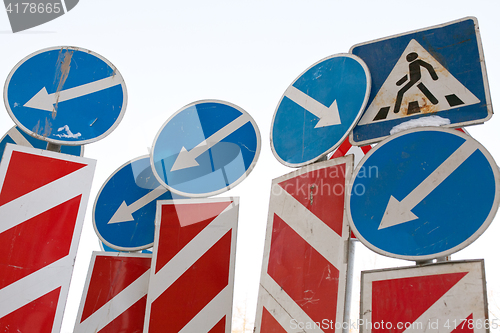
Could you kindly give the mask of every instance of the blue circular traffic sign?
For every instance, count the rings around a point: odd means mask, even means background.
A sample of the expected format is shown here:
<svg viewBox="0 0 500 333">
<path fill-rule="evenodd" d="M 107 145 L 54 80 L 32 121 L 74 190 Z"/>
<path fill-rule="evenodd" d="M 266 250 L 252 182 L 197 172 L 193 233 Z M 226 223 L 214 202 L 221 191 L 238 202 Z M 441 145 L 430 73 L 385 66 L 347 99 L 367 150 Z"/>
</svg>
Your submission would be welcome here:
<svg viewBox="0 0 500 333">
<path fill-rule="evenodd" d="M 426 127 L 401 132 L 380 143 L 365 156 L 355 170 L 351 183 L 347 188 L 346 207 L 348 219 L 357 238 L 368 247 L 377 253 L 396 258 L 419 261 L 432 259 L 449 255 L 469 245 L 481 235 L 492 221 L 498 208 L 500 191 L 500 172 L 493 158 L 485 148 L 470 136 L 459 131 L 433 127 Z"/>
<path fill-rule="evenodd" d="M 274 114 L 270 135 L 273 154 L 282 164 L 292 167 L 300 167 L 314 162 L 340 145 L 348 135 L 359 119 L 366 105 L 370 93 L 371 81 L 370 74 L 366 65 L 360 58 L 351 54 L 338 54 L 326 58 L 314 64 L 299 76 L 287 89 L 281 99 Z"/>
<path fill-rule="evenodd" d="M 93 142 L 103 138 L 116 128 L 123 116 L 126 108 L 127 95 L 124 80 L 116 67 L 103 57 L 91 51 L 74 47 L 53 47 L 38 51 L 21 60 L 12 70 L 7 78 L 4 89 L 4 100 L 8 113 L 17 125 L 25 132 L 39 139 L 59 145 L 81 145 Z"/>
<path fill-rule="evenodd" d="M 119 251 L 137 251 L 153 247 L 156 212 L 156 201 L 173 199 L 173 195 L 157 181 L 152 172 L 149 157 L 145 155 L 129 161 L 116 170 L 106 181 L 101 188 L 94 203 L 93 212 L 93 223 L 96 234 L 105 245 Z"/>
<path fill-rule="evenodd" d="M 151 163 L 153 171 L 159 182 L 177 194 L 190 197 L 206 197 L 224 192 L 235 186 L 247 176 L 256 164 L 260 151 L 261 144 L 260 133 L 254 120 L 246 111 L 230 103 L 216 100 L 205 100 L 189 104 L 178 111 L 166 121 L 155 138 L 151 154 Z"/>
</svg>

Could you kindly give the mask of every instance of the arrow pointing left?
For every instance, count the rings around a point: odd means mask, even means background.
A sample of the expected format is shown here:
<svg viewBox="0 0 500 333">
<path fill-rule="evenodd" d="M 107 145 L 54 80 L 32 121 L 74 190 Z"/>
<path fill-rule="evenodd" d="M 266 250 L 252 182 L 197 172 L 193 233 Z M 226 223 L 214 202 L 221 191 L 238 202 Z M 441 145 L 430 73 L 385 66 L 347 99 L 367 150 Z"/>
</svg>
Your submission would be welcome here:
<svg viewBox="0 0 500 333">
<path fill-rule="evenodd" d="M 160 185 L 156 188 L 130 205 L 127 205 L 124 200 L 117 210 L 111 218 L 107 224 L 110 224 L 123 222 L 134 221 L 133 213 L 155 200 L 169 190 Z"/>
<path fill-rule="evenodd" d="M 54 105 L 59 103 L 106 89 L 123 83 L 122 77 L 118 75 L 114 75 L 109 77 L 72 88 L 55 92 L 56 93 L 48 94 L 45 86 L 27 102 L 23 105 L 27 107 L 51 112 L 55 110 Z"/>
</svg>

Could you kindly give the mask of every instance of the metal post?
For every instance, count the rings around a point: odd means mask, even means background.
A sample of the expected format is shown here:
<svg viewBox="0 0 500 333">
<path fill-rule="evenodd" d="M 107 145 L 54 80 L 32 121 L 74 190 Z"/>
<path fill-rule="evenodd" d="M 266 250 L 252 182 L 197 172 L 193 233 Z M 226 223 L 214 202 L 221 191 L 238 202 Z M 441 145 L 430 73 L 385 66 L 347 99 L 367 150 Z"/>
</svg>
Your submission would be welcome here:
<svg viewBox="0 0 500 333">
<path fill-rule="evenodd" d="M 343 323 L 347 323 L 346 328 L 343 324 L 343 333 L 348 333 L 350 324 L 350 313 L 353 284 L 354 265 L 355 253 L 355 240 L 351 239 L 351 232 L 349 228 L 349 238 L 347 242 L 348 243 L 347 260 L 346 285 L 346 291 L 344 309 L 344 316 Z"/>
<path fill-rule="evenodd" d="M 442 262 L 446 262 L 451 260 L 451 255 L 448 256 L 440 257 L 436 259 L 436 261 L 437 263 Z"/>
<path fill-rule="evenodd" d="M 46 149 L 46 150 L 50 151 L 59 152 L 61 151 L 61 145 L 54 144 L 50 142 L 48 142 Z"/>
</svg>

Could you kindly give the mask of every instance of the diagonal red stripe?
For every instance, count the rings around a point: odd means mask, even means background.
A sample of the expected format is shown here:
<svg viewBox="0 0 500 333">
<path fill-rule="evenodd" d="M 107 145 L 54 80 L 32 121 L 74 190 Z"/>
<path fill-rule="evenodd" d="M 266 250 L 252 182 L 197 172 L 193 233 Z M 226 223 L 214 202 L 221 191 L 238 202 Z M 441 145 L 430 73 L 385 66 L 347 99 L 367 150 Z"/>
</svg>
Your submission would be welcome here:
<svg viewBox="0 0 500 333">
<path fill-rule="evenodd" d="M 406 328 L 396 329 L 398 323 L 412 323 L 468 273 L 469 272 L 461 272 L 455 273 L 431 275 L 376 281 L 372 282 L 372 322 L 385 323 L 391 322 L 394 328 L 393 333 L 401 333 Z M 372 332 L 385 332 L 382 326 L 376 329 L 374 326 Z"/>
<path fill-rule="evenodd" d="M 365 145 L 367 146 L 362 146 L 360 147 L 361 149 L 364 153 L 365 154 L 366 154 L 372 149 L 371 145 Z"/>
<path fill-rule="evenodd" d="M 157 254 L 156 269 L 155 274 L 166 264 L 223 211 L 233 202 L 225 201 L 223 202 L 215 202 L 195 204 L 170 204 L 162 205 L 161 224 L 158 250 Z"/>
<path fill-rule="evenodd" d="M 138 333 L 143 332 L 144 320 L 145 315 L 146 307 L 147 296 L 146 295 L 121 314 L 111 322 L 99 331 L 98 333 Z"/>
<path fill-rule="evenodd" d="M 226 320 L 226 316 L 225 316 L 207 333 L 225 333 L 226 331 L 226 324 L 225 326 Z"/>
<path fill-rule="evenodd" d="M 466 319 L 459 324 L 457 326 L 451 333 L 474 333 L 474 328 L 479 326 L 478 324 L 473 321 L 473 314 L 471 313 Z M 484 328 L 484 324 L 483 322 L 483 326 Z"/>
<path fill-rule="evenodd" d="M 20 308 L 1 318 L 0 319 L 0 332 L 22 332 L 51 333 L 55 316 L 61 288 L 60 287 L 27 304 Z"/>
<path fill-rule="evenodd" d="M 85 164 L 56 159 L 17 151 L 13 151 L 0 194 L 0 206 L 32 191 L 69 174 L 86 166 Z"/>
<path fill-rule="evenodd" d="M 70 250 L 75 225 L 80 205 L 81 195 L 80 195 L 46 211 L 7 230 L 0 234 L 0 275 L 0 289 L 68 255 Z"/>
<path fill-rule="evenodd" d="M 326 319 L 329 323 L 331 319 L 336 322 L 336 316 L 339 279 L 339 271 L 279 217 L 275 213 L 274 217 L 272 238 L 268 268 L 268 273 L 276 282 L 300 307 L 314 322 L 321 322 Z M 326 329 L 325 332 L 335 331 L 334 325 L 330 329 Z"/>
<path fill-rule="evenodd" d="M 340 157 L 345 156 L 346 154 L 352 146 L 349 141 L 349 140 L 348 136 L 337 149 L 334 153 L 330 158 L 331 159 L 337 158 Z"/>
<path fill-rule="evenodd" d="M 287 332 L 279 323 L 269 312 L 264 306 L 262 315 L 261 326 L 260 332 L 263 333 L 287 333 Z"/>
<path fill-rule="evenodd" d="M 151 304 L 149 331 L 151 333 L 177 333 L 192 319 L 217 295 L 228 285 L 230 264 L 231 244 L 231 230 L 229 230 L 221 239 L 204 254 L 185 272 Z"/>
<path fill-rule="evenodd" d="M 82 322 L 117 295 L 119 293 L 135 281 L 151 267 L 151 258 L 143 257 L 98 256 L 96 256 L 91 279 L 89 285 L 81 320 Z"/>
<path fill-rule="evenodd" d="M 293 178 L 284 181 L 278 184 L 293 197 L 320 219 L 340 236 L 342 237 L 344 204 L 344 199 L 346 168 L 345 164 L 341 164 L 309 172 Z"/>
</svg>

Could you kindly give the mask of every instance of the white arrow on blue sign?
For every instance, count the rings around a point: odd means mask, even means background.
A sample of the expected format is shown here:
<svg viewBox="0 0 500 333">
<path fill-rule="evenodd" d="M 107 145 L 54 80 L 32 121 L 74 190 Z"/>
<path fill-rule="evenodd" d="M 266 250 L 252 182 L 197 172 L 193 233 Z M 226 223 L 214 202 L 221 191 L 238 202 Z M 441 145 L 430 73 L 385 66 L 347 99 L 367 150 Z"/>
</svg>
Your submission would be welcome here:
<svg viewBox="0 0 500 333">
<path fill-rule="evenodd" d="M 432 259 L 449 255 L 469 245 L 480 236 L 492 221 L 498 208 L 500 198 L 500 172 L 493 158 L 485 148 L 470 136 L 458 131 L 434 127 L 427 127 L 401 132 L 380 143 L 365 156 L 358 166 L 347 190 L 346 209 L 353 230 L 357 238 L 375 252 L 396 258 L 419 261 Z"/>
<path fill-rule="evenodd" d="M 118 251 L 137 251 L 153 247 L 154 235 L 156 207 L 156 200 L 172 199 L 172 194 L 156 180 L 151 169 L 149 154 L 129 161 L 116 170 L 105 182 L 98 193 L 93 210 L 93 221 L 95 232 L 104 244 Z"/>
<path fill-rule="evenodd" d="M 477 20 L 473 16 L 448 23 L 356 45 L 351 48 L 351 52 L 363 59 L 370 71 L 372 80 L 372 88 L 367 107 L 358 123 L 349 136 L 352 145 L 364 145 L 382 140 L 400 128 L 410 128 L 420 126 L 432 119 L 434 126 L 459 127 L 486 122 L 493 114 L 484 58 Z"/>
<path fill-rule="evenodd" d="M 151 156 L 151 163 L 153 171 L 159 182 L 176 194 L 191 197 L 206 197 L 224 192 L 230 189 L 246 178 L 256 164 L 260 151 L 261 144 L 260 133 L 256 123 L 246 111 L 230 103 L 216 100 L 205 100 L 192 103 L 184 107 L 171 116 L 161 128 L 154 141 Z"/>
<path fill-rule="evenodd" d="M 19 62 L 8 75 L 4 89 L 4 100 L 8 113 L 17 125 L 25 132 L 39 139 L 59 145 L 81 145 L 96 141 L 106 136 L 115 129 L 123 117 L 126 107 L 127 95 L 124 80 L 116 67 L 103 57 L 91 51 L 73 47 L 54 47 L 35 52 Z"/>
<path fill-rule="evenodd" d="M 367 67 L 361 59 L 350 54 L 337 54 L 321 60 L 310 67 L 305 71 L 287 88 L 278 105 L 273 118 L 271 130 L 271 145 L 274 155 L 282 164 L 292 167 L 300 167 L 311 163 L 332 151 L 342 143 L 358 120 L 367 103 L 371 85 L 370 74 Z"/>
</svg>

